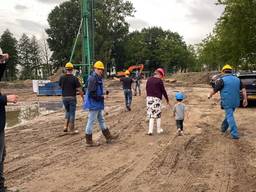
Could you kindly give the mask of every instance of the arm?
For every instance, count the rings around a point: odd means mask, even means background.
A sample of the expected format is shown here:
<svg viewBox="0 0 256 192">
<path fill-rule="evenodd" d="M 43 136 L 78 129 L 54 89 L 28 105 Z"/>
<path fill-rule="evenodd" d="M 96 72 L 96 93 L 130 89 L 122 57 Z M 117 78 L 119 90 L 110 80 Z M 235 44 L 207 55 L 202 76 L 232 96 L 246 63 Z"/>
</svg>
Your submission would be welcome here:
<svg viewBox="0 0 256 192">
<path fill-rule="evenodd" d="M 87 90 L 89 94 L 89 97 L 93 98 L 95 100 L 100 100 L 104 99 L 104 95 L 97 95 L 97 81 L 96 77 L 91 76 L 88 81 L 88 88 Z"/>
<path fill-rule="evenodd" d="M 224 83 L 222 79 L 218 79 L 218 81 L 217 79 L 214 87 L 210 93 L 208 95 L 208 99 L 209 99 L 224 87 Z"/>
<path fill-rule="evenodd" d="M 247 97 L 247 93 L 245 88 L 241 80 L 240 81 L 240 90 L 242 90 L 243 102 L 243 107 L 246 107 L 248 104 Z"/>
<path fill-rule="evenodd" d="M 169 105 L 169 99 L 166 91 L 164 86 L 163 81 L 161 81 L 161 85 L 160 83 L 162 93 L 164 96 L 168 105 Z"/>
<path fill-rule="evenodd" d="M 1 79 L 4 73 L 6 67 L 6 63 L 0 63 L 0 82 L 1 80 Z"/>
</svg>

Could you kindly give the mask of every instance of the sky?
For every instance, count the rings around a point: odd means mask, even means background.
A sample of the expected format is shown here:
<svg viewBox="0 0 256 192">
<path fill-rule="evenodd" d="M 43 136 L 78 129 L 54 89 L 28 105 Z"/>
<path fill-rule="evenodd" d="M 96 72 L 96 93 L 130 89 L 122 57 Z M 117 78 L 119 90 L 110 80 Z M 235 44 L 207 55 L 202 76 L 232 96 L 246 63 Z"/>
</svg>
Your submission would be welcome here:
<svg viewBox="0 0 256 192">
<path fill-rule="evenodd" d="M 188 44 L 194 44 L 198 43 L 210 33 L 212 32 L 214 25 L 223 12 L 223 8 L 219 5 L 215 5 L 216 0 L 130 0 L 133 4 L 136 10 L 133 18 L 126 18 L 130 25 L 130 31 L 139 30 L 145 27 L 151 27 L 156 26 L 161 27 L 165 30 L 170 30 L 173 32 L 178 32 Z M 38 38 L 42 38 L 44 36 L 44 29 L 48 27 L 47 18 L 51 10 L 57 5 L 66 0 L 0 0 L 1 4 L 0 9 L 0 35 L 8 28 L 18 40 L 23 32 L 31 36 L 34 35 Z"/>
</svg>

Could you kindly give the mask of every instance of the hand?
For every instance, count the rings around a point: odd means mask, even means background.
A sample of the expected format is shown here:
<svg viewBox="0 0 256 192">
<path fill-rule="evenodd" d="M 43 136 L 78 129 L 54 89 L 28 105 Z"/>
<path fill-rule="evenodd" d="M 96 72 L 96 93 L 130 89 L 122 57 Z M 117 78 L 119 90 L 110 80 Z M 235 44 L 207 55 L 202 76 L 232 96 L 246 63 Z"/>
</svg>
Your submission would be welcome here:
<svg viewBox="0 0 256 192">
<path fill-rule="evenodd" d="M 211 99 L 212 95 L 210 94 L 208 94 L 208 99 Z"/>
<path fill-rule="evenodd" d="M 16 95 L 7 95 L 7 102 L 16 103 L 18 98 L 18 96 Z"/>
<path fill-rule="evenodd" d="M 249 104 L 248 103 L 247 99 L 243 99 L 243 107 L 245 107 Z"/>
</svg>

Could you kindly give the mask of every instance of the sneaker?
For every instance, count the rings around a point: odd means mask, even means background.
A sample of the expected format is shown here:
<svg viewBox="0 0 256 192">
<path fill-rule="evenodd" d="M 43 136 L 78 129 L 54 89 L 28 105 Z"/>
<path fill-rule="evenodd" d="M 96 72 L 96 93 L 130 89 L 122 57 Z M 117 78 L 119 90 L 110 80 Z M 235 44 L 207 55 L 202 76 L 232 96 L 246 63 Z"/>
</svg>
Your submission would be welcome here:
<svg viewBox="0 0 256 192">
<path fill-rule="evenodd" d="M 152 133 L 146 133 L 146 135 L 151 136 L 154 134 Z"/>
<path fill-rule="evenodd" d="M 184 132 L 182 131 L 180 131 L 180 135 L 183 136 L 184 134 Z"/>
<path fill-rule="evenodd" d="M 163 133 L 163 129 L 161 129 L 163 128 L 159 129 L 158 134 L 159 134 Z"/>
<path fill-rule="evenodd" d="M 130 106 L 127 106 L 128 111 L 132 111 L 131 110 Z"/>
<path fill-rule="evenodd" d="M 178 136 L 181 135 L 181 129 L 179 129 L 178 128 L 177 133 Z"/>
</svg>

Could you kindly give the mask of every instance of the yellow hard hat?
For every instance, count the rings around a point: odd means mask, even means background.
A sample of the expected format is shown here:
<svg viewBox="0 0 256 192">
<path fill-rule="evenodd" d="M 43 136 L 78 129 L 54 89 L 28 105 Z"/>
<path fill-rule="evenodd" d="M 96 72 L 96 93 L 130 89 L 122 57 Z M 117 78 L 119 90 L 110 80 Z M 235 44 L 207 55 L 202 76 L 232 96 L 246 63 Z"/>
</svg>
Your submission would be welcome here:
<svg viewBox="0 0 256 192">
<path fill-rule="evenodd" d="M 222 72 L 226 70 L 232 70 L 232 67 L 228 64 L 227 64 L 223 66 L 222 71 Z"/>
<path fill-rule="evenodd" d="M 126 70 L 125 73 L 126 75 L 130 75 L 130 71 L 128 70 Z"/>
<path fill-rule="evenodd" d="M 68 69 L 73 69 L 74 67 L 72 63 L 71 62 L 67 62 L 69 63 L 66 63 L 65 68 Z"/>
<path fill-rule="evenodd" d="M 97 61 L 96 63 L 95 61 L 94 68 L 99 69 L 100 69 L 104 70 L 104 66 L 103 62 L 99 61 Z"/>
</svg>

